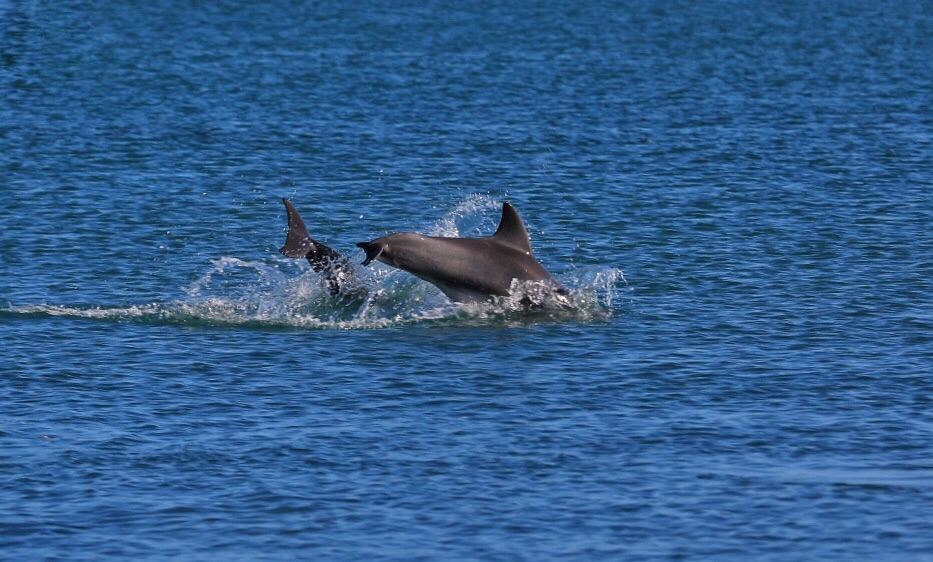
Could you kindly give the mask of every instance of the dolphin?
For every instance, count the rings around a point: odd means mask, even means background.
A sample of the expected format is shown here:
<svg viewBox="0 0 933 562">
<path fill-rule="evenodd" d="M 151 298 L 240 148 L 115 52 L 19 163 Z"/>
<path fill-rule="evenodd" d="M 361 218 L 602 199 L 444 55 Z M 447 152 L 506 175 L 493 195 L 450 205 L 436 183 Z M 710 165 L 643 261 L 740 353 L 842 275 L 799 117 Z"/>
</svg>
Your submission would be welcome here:
<svg viewBox="0 0 933 562">
<path fill-rule="evenodd" d="M 351 263 L 337 251 L 311 238 L 304 222 L 289 199 L 283 198 L 287 213 L 288 229 L 285 245 L 280 248 L 280 252 L 287 257 L 299 259 L 303 257 L 307 259 L 314 271 L 322 275 L 332 296 L 357 297 L 365 296 L 366 291 L 355 270 Z"/>
<path fill-rule="evenodd" d="M 436 286 L 453 301 L 467 303 L 488 301 L 498 296 L 510 296 L 516 283 L 532 282 L 545 288 L 550 294 L 561 295 L 556 300 L 561 307 L 571 306 L 569 292 L 556 281 L 534 256 L 526 228 L 518 212 L 508 203 L 503 203 L 500 225 L 492 236 L 480 238 L 437 237 L 408 232 L 399 232 L 356 245 L 366 252 L 364 266 L 376 261 L 404 270 Z M 526 297 L 522 300 L 524 304 L 531 304 Z"/>
<path fill-rule="evenodd" d="M 533 283 L 535 288 L 545 288 L 545 294 L 558 296 L 553 301 L 559 308 L 573 308 L 573 303 L 569 293 L 535 258 L 527 231 L 517 211 L 510 204 L 504 203 L 499 227 L 491 237 L 478 238 L 437 237 L 408 232 L 400 232 L 357 244 L 367 254 L 362 266 L 378 261 L 410 273 L 436 286 L 451 300 L 462 303 L 491 301 L 495 297 L 510 296 L 517 283 Z M 322 275 L 332 296 L 362 299 L 369 293 L 351 262 L 337 251 L 312 238 L 296 209 L 287 198 L 283 198 L 287 213 L 288 227 L 287 240 L 279 252 L 290 258 L 306 258 L 314 271 Z M 536 304 L 527 295 L 521 300 L 524 305 Z"/>
</svg>

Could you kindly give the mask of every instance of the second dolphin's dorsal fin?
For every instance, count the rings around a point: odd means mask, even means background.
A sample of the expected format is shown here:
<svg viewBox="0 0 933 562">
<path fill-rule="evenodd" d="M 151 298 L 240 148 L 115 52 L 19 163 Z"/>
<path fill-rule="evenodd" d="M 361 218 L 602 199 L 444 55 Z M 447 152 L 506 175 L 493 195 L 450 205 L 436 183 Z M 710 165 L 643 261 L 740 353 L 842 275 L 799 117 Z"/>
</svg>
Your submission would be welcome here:
<svg viewBox="0 0 933 562">
<path fill-rule="evenodd" d="M 521 250 L 528 253 L 532 253 L 529 236 L 520 216 L 516 210 L 508 203 L 503 203 L 502 217 L 499 226 L 492 238 L 496 240 Z"/>
</svg>

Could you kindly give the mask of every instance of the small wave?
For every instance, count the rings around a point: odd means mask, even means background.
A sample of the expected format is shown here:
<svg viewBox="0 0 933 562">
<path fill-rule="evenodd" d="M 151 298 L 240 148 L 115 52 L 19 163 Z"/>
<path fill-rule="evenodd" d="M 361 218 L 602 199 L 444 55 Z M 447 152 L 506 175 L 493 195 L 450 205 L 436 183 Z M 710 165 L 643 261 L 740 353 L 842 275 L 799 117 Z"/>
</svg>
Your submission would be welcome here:
<svg viewBox="0 0 933 562">
<path fill-rule="evenodd" d="M 9 304 L 0 311 L 9 314 L 28 316 L 43 316 L 52 317 L 59 316 L 103 320 L 128 320 L 159 316 L 159 306 L 155 304 L 147 305 L 134 305 L 123 307 L 107 307 L 88 305 L 77 305 L 73 306 L 50 304 L 18 305 Z"/>
</svg>

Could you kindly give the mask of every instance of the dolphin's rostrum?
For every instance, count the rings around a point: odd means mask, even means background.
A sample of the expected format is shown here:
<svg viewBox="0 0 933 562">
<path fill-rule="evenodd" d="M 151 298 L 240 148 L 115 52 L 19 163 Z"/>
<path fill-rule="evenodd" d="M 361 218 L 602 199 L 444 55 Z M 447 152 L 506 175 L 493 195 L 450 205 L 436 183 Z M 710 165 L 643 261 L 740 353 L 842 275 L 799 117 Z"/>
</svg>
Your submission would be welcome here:
<svg viewBox="0 0 933 562">
<path fill-rule="evenodd" d="M 527 231 L 517 211 L 510 204 L 504 203 L 499 228 L 492 236 L 481 238 L 438 237 L 408 232 L 399 232 L 356 245 L 366 252 L 364 266 L 376 261 L 401 269 L 435 285 L 454 302 L 480 302 L 511 295 L 516 284 L 531 283 L 542 286 L 557 297 L 554 302 L 563 308 L 571 304 L 568 292 L 547 272 L 534 256 Z M 346 259 L 334 250 L 311 239 L 301 218 L 288 200 L 284 198 L 289 220 L 289 229 L 286 245 L 280 250 L 284 255 L 295 258 L 306 257 L 314 270 L 323 274 L 333 295 L 348 293 L 341 285 L 342 280 L 352 280 L 357 288 L 357 279 Z"/>
</svg>

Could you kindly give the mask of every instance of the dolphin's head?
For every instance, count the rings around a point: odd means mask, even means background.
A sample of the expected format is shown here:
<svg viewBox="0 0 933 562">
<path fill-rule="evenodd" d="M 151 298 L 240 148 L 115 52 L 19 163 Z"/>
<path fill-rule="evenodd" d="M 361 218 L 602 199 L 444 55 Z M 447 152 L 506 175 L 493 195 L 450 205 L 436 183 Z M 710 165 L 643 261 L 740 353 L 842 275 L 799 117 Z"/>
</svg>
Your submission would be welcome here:
<svg viewBox="0 0 933 562">
<path fill-rule="evenodd" d="M 361 242 L 357 243 L 357 247 L 361 248 L 366 252 L 366 257 L 362 264 L 364 266 L 369 265 L 372 261 L 380 259 L 388 247 L 385 237 L 368 242 Z M 384 261 L 383 257 L 380 261 Z"/>
<path fill-rule="evenodd" d="M 424 263 L 426 250 L 425 243 L 430 237 L 420 234 L 408 232 L 399 232 L 378 238 L 368 242 L 361 242 L 356 245 L 366 251 L 366 257 L 362 265 L 368 265 L 373 261 L 378 261 L 397 268 L 409 271 L 413 268 L 418 268 L 418 263 Z"/>
</svg>

